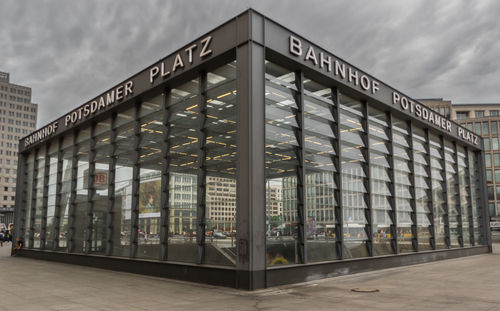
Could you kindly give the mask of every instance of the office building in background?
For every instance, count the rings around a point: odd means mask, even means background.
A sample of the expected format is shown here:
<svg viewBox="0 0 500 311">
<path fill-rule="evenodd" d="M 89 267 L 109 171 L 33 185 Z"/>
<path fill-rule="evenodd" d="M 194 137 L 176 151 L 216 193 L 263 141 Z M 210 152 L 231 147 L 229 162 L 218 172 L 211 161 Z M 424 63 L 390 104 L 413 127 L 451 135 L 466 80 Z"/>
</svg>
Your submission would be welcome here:
<svg viewBox="0 0 500 311">
<path fill-rule="evenodd" d="M 0 72 L 0 214 L 0 223 L 10 223 L 9 212 L 13 212 L 15 205 L 15 193 L 17 169 L 18 145 L 19 140 L 36 129 L 37 115 L 37 104 L 31 103 L 31 88 L 15 84 L 10 82 L 9 73 L 4 72 Z"/>
</svg>

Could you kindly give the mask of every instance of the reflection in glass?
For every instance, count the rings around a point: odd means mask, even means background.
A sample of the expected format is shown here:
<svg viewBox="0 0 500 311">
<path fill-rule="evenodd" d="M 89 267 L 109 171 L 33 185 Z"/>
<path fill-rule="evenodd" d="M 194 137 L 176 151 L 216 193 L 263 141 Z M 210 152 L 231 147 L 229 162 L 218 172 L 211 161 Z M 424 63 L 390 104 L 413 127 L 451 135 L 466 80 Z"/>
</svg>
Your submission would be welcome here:
<svg viewBox="0 0 500 311">
<path fill-rule="evenodd" d="M 296 119 L 298 106 L 295 100 L 297 93 L 297 88 L 295 84 L 295 73 L 274 64 L 266 61 L 265 86 L 265 119 L 266 125 L 265 136 L 266 154 L 265 159 L 266 165 L 265 169 L 266 181 L 266 203 L 267 243 L 267 266 L 297 263 L 298 245 L 296 241 L 297 229 L 297 173 L 298 161 L 297 157 L 298 147 L 298 142 L 295 134 L 298 130 L 298 124 Z M 283 214 L 278 214 L 281 209 Z"/>
<path fill-rule="evenodd" d="M 71 186 L 73 155 L 73 135 L 69 134 L 64 137 L 61 147 L 62 161 L 62 169 L 61 192 L 60 191 L 61 198 L 60 202 L 59 229 L 59 237 L 58 250 L 62 251 L 67 249 L 67 239 L 69 228 L 68 229 L 69 217 L 69 211 L 71 191 Z"/>
<path fill-rule="evenodd" d="M 117 114 L 115 119 L 113 131 L 116 135 L 115 140 L 116 144 L 114 154 L 116 161 L 114 187 L 114 202 L 113 211 L 112 256 L 130 256 L 131 228 L 131 209 L 132 199 L 133 167 L 135 158 L 134 147 L 135 135 L 134 137 L 135 112 L 136 108 L 134 107 Z"/>
<path fill-rule="evenodd" d="M 458 172 L 459 192 L 461 215 L 462 229 L 462 233 L 464 246 L 470 246 L 469 218 L 470 201 L 469 194 L 469 183 L 467 177 L 466 155 L 464 147 L 457 144 L 457 156 Z"/>
<path fill-rule="evenodd" d="M 392 254 L 391 241 L 391 229 L 392 221 L 390 215 L 392 209 L 390 204 L 391 196 L 390 185 L 391 187 L 390 152 L 390 141 L 389 130 L 387 121 L 388 117 L 385 112 L 369 107 L 369 128 L 370 160 L 371 166 L 370 171 L 371 183 L 372 223 L 373 252 L 375 256 L 380 255 Z"/>
<path fill-rule="evenodd" d="M 236 175 L 236 137 L 237 133 L 236 114 L 236 64 L 233 62 L 207 73 L 207 82 L 208 86 L 206 104 L 207 119 L 205 124 L 206 142 L 206 156 L 205 160 L 206 166 L 206 212 L 207 222 L 205 253 L 205 263 L 209 264 L 230 265 L 236 265 Z"/>
<path fill-rule="evenodd" d="M 459 196 L 458 189 L 458 172 L 456 172 L 456 162 L 454 156 L 455 153 L 453 143 L 445 139 L 445 149 L 446 176 L 448 207 L 448 213 L 450 236 L 450 247 L 460 247 L 459 238 L 460 240 L 460 225 L 461 217 L 460 202 L 457 197 Z"/>
<path fill-rule="evenodd" d="M 393 132 L 394 164 L 395 185 L 396 197 L 397 223 L 398 246 L 400 252 L 409 252 L 413 251 L 412 242 L 413 236 L 411 228 L 413 224 L 411 216 L 412 211 L 411 202 L 412 199 L 411 190 L 412 183 L 411 178 L 410 162 L 411 156 L 410 142 L 411 138 L 409 135 L 409 127 L 407 122 L 393 117 L 393 122 L 392 126 Z"/>
<path fill-rule="evenodd" d="M 43 204 L 44 173 L 45 168 L 45 164 L 46 148 L 44 144 L 37 152 L 36 156 L 37 170 L 36 178 L 35 183 L 35 206 L 34 223 L 32 225 L 34 232 L 34 241 L 33 248 L 40 248 L 41 232 L 41 224 Z"/>
<path fill-rule="evenodd" d="M 160 227 L 161 193 L 161 176 L 162 160 L 161 143 L 164 132 L 162 111 L 163 107 L 164 96 L 162 95 L 146 100 L 141 103 L 141 107 L 139 111 L 141 128 L 139 150 L 140 177 L 139 194 L 139 215 L 138 248 L 137 257 L 152 259 L 158 259 L 160 256 Z"/>
<path fill-rule="evenodd" d="M 307 78 L 304 82 L 304 120 L 305 152 L 305 164 L 306 176 L 305 176 L 307 208 L 306 227 L 305 232 L 307 240 L 307 257 L 309 262 L 333 260 L 338 258 L 335 243 L 336 222 L 334 214 L 336 202 L 334 192 L 337 187 L 334 180 L 334 175 L 337 171 L 334 160 L 337 156 L 332 143 L 337 139 L 335 134 L 336 124 L 334 113 L 331 89 Z"/>
<path fill-rule="evenodd" d="M 31 152 L 27 157 L 26 162 L 26 168 L 27 172 L 26 177 L 27 178 L 26 183 L 26 196 L 25 207 L 26 211 L 25 218 L 25 230 L 24 237 L 25 245 L 28 246 L 29 244 L 28 242 L 30 237 L 31 219 L 31 212 L 33 193 L 33 185 L 35 153 Z"/>
<path fill-rule="evenodd" d="M 446 240 L 445 227 L 446 203 L 446 196 L 444 165 L 443 157 L 441 153 L 442 151 L 441 139 L 437 136 L 433 134 L 430 134 L 431 171 L 432 181 L 433 209 L 434 213 L 434 224 L 436 248 L 439 249 L 447 248 Z"/>
<path fill-rule="evenodd" d="M 88 182 L 89 166 L 90 136 L 90 128 L 84 128 L 78 132 L 75 148 L 77 148 L 77 155 L 76 159 L 77 169 L 76 200 L 75 198 L 76 207 L 74 213 L 74 223 L 73 246 L 73 252 L 79 253 L 84 252 L 86 246 L 84 241 L 86 228 L 85 230 L 88 205 Z"/>
<path fill-rule="evenodd" d="M 365 137 L 366 129 L 363 128 L 364 110 L 362 103 L 344 95 L 340 94 L 339 113 L 340 111 L 340 126 L 342 181 L 342 193 L 344 234 L 345 258 L 352 258 L 369 256 L 366 245 L 368 234 L 365 229 L 367 222 L 365 214 L 367 203 L 365 196 L 367 192 L 365 180 L 367 176 L 365 172 L 366 164 L 366 152 Z"/>
<path fill-rule="evenodd" d="M 479 164 L 478 160 L 479 154 L 469 150 L 468 153 L 468 159 L 470 179 L 471 189 L 472 214 L 472 218 L 474 230 L 474 237 L 475 245 L 480 245 L 481 241 L 480 237 L 479 226 L 479 217 L 481 202 L 481 191 L 479 173 Z M 488 191 L 490 188 L 488 186 Z"/>
<path fill-rule="evenodd" d="M 169 197 L 169 224 L 168 261 L 195 262 L 197 246 L 196 241 L 197 202 L 198 172 L 198 122 L 200 97 L 199 96 L 199 79 L 195 79 L 171 90 L 168 96 L 168 129 L 169 134 L 168 139 L 169 151 L 168 155 Z"/>
<path fill-rule="evenodd" d="M 90 253 L 104 254 L 106 247 L 106 222 L 108 206 L 108 191 L 109 165 L 111 153 L 111 146 L 110 142 L 111 136 L 111 120 L 107 119 L 96 124 L 94 128 L 95 150 L 95 156 L 94 160 L 95 164 L 93 176 L 93 184 L 91 185 L 92 197 L 92 225 Z"/>
<path fill-rule="evenodd" d="M 57 179 L 57 174 L 58 152 L 59 144 L 57 139 L 55 139 L 50 143 L 48 156 L 49 158 L 49 167 L 48 190 L 47 210 L 46 229 L 46 241 L 45 248 L 51 250 L 54 245 L 55 235 L 54 237 L 56 227 L 54 222 L 55 218 L 56 189 Z"/>
<path fill-rule="evenodd" d="M 426 132 L 422 129 L 416 128 L 414 126 L 412 133 L 415 182 L 415 198 L 417 218 L 418 246 L 420 251 L 432 249 L 431 239 L 432 235 L 431 228 L 432 220 L 432 195 L 429 165 L 429 158 L 427 152 Z"/>
</svg>

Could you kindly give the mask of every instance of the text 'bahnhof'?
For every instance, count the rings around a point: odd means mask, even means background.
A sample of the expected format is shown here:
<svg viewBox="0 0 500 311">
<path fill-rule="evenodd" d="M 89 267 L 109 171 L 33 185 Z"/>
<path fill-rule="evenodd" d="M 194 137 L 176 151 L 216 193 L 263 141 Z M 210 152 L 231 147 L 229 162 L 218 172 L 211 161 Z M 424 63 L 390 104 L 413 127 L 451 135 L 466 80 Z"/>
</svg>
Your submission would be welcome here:
<svg viewBox="0 0 500 311">
<path fill-rule="evenodd" d="M 482 144 L 481 138 L 384 83 L 254 11 L 248 10 L 240 15 L 21 140 L 20 144 L 16 201 L 16 235 L 24 239 L 25 247 L 19 255 L 248 289 L 254 289 L 374 269 L 491 252 Z"/>
</svg>

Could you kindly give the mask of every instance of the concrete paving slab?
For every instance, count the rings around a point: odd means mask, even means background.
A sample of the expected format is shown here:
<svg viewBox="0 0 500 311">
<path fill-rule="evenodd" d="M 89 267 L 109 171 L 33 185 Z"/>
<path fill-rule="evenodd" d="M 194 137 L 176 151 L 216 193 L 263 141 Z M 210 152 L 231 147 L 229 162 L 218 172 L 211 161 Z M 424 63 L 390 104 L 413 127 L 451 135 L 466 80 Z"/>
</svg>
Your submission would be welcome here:
<svg viewBox="0 0 500 311">
<path fill-rule="evenodd" d="M 226 288 L 113 271 L 18 257 L 9 257 L 9 247 L 0 248 L 0 279 L 5 285 L 0 296 L 0 310 L 59 310 L 63 311 L 96 310 L 192 310 L 196 309 L 220 311 L 227 310 L 385 310 L 500 310 L 500 244 L 494 244 L 494 253 L 357 274 L 249 292 Z M 354 288 L 379 289 L 374 293 L 361 293 L 350 291 Z"/>
</svg>

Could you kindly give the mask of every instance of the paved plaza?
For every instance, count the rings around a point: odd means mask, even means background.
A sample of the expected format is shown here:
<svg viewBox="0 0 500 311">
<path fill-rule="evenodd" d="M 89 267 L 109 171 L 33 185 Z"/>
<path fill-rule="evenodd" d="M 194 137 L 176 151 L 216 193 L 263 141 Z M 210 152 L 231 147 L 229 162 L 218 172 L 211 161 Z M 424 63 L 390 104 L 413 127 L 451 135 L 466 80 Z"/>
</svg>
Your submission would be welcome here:
<svg viewBox="0 0 500 311">
<path fill-rule="evenodd" d="M 494 253 L 404 267 L 369 272 L 250 292 L 152 277 L 18 257 L 10 257 L 8 247 L 0 248 L 0 276 L 3 285 L 0 297 L 0 310 L 133 310 L 340 310 L 500 310 L 500 244 L 494 244 Z M 352 292 L 353 288 L 378 289 L 378 293 Z"/>
</svg>

